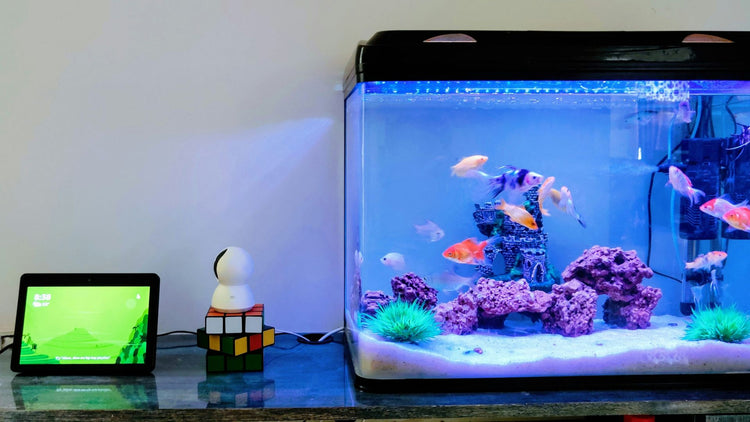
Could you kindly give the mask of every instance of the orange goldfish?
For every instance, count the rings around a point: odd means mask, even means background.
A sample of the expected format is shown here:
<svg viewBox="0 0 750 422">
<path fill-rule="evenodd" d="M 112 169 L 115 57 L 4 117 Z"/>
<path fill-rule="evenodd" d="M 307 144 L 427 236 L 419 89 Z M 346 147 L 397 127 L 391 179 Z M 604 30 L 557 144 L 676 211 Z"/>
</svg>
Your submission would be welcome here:
<svg viewBox="0 0 750 422">
<path fill-rule="evenodd" d="M 465 264 L 471 264 L 475 265 L 483 263 L 485 259 L 484 250 L 490 239 L 477 243 L 476 238 L 468 238 L 447 248 L 442 254 L 445 258 L 454 262 Z"/>
<path fill-rule="evenodd" d="M 495 205 L 495 208 L 503 211 L 511 220 L 532 230 L 538 230 L 538 226 L 532 215 L 523 207 L 506 203 L 504 199 L 501 199 L 501 203 L 499 205 Z"/>
<path fill-rule="evenodd" d="M 549 216 L 550 215 L 549 211 L 543 208 L 543 204 L 546 199 L 550 196 L 550 192 L 552 188 L 553 182 L 554 184 L 555 178 L 551 176 L 547 177 L 541 185 L 538 191 L 538 200 L 540 212 L 545 216 Z"/>
<path fill-rule="evenodd" d="M 717 218 L 722 218 L 722 216 L 732 209 L 743 206 L 747 205 L 748 201 L 746 200 L 738 204 L 733 204 L 725 198 L 729 196 L 724 196 L 712 199 L 706 202 L 699 207 L 700 210 L 705 213 Z"/>
<path fill-rule="evenodd" d="M 694 261 L 686 263 L 685 268 L 691 270 L 708 270 L 712 267 L 719 266 L 723 260 L 727 258 L 727 253 L 722 251 L 711 251 L 709 252 L 698 256 Z"/>
<path fill-rule="evenodd" d="M 465 157 L 461 159 L 458 163 L 451 167 L 452 171 L 451 174 L 459 177 L 467 177 L 474 174 L 483 165 L 488 161 L 488 157 L 483 155 L 472 155 L 474 156 Z"/>
<path fill-rule="evenodd" d="M 732 209 L 728 211 L 722 216 L 722 220 L 724 221 L 732 227 L 739 230 L 746 231 L 750 232 L 750 208 L 745 206 L 741 206 Z"/>
</svg>

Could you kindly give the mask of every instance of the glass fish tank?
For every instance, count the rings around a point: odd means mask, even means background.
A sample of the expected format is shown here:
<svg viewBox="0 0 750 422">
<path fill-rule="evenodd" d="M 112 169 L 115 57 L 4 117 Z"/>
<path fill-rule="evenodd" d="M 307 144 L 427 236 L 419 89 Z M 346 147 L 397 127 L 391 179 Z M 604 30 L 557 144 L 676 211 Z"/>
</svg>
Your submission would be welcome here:
<svg viewBox="0 0 750 422">
<path fill-rule="evenodd" d="M 412 380 L 507 380 L 592 379 L 609 380 L 724 376 L 750 373 L 750 127 L 750 36 L 745 33 L 633 32 L 498 32 L 386 31 L 360 43 L 345 73 L 345 318 L 347 343 L 355 377 L 362 388 Z"/>
</svg>

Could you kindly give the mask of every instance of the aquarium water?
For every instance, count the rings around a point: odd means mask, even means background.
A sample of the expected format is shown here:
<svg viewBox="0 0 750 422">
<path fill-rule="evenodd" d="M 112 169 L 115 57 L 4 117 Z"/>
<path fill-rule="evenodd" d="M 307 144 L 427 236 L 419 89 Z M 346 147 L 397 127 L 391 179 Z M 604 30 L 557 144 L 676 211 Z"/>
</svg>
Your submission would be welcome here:
<svg viewBox="0 0 750 422">
<path fill-rule="evenodd" d="M 750 82 L 733 79 L 661 79 L 509 80 L 379 80 L 354 83 L 346 98 L 345 217 L 345 289 L 347 338 L 355 375 L 370 380 L 512 378 L 647 375 L 721 374 L 750 371 L 750 296 L 748 284 L 750 241 Z"/>
</svg>

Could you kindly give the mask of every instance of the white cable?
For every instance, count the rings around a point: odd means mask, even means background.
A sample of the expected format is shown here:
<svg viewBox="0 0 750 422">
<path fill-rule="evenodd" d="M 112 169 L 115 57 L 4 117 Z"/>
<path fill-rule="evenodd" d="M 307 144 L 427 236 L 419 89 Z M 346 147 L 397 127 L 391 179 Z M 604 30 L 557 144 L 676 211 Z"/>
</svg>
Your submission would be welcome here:
<svg viewBox="0 0 750 422">
<path fill-rule="evenodd" d="M 304 336 L 295 332 L 288 331 L 276 329 L 276 333 L 281 334 L 288 334 L 293 335 L 306 341 L 310 343 L 320 343 L 324 341 L 328 337 L 338 332 L 342 331 L 345 327 L 339 327 L 323 335 L 319 340 L 315 341 L 311 340 Z"/>
</svg>

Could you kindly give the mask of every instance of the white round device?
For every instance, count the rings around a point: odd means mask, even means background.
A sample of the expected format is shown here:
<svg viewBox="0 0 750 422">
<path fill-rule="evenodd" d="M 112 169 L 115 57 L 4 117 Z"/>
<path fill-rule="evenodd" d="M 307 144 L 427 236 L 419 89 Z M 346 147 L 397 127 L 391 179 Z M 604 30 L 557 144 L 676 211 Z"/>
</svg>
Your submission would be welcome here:
<svg viewBox="0 0 750 422">
<path fill-rule="evenodd" d="M 220 312 L 230 313 L 247 311 L 255 305 L 254 297 L 248 282 L 253 270 L 253 262 L 250 254 L 240 247 L 228 247 L 218 254 L 214 263 L 214 271 L 219 283 L 214 292 L 212 299 L 211 306 Z"/>
</svg>

